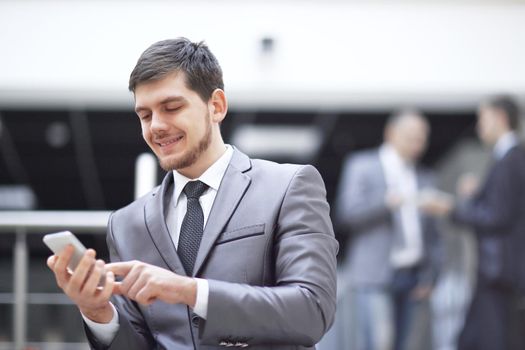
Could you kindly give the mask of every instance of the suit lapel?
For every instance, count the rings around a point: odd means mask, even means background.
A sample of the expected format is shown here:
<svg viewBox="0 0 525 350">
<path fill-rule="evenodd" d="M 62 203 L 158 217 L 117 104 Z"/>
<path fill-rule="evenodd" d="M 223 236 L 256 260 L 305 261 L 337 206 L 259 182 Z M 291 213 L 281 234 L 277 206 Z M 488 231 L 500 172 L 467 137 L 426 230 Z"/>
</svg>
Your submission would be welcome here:
<svg viewBox="0 0 525 350">
<path fill-rule="evenodd" d="M 211 250 L 216 240 L 231 217 L 236 209 L 250 184 L 251 180 L 249 176 L 243 173 L 251 168 L 251 163 L 248 157 L 234 148 L 234 152 L 232 158 L 223 178 L 213 205 L 203 233 L 203 237 L 199 249 L 194 268 L 194 276 L 198 273 Z"/>
<path fill-rule="evenodd" d="M 172 191 L 173 180 L 172 173 L 169 172 L 156 194 L 151 197 L 146 203 L 145 208 L 145 220 L 148 231 L 161 257 L 171 270 L 181 275 L 185 275 L 185 271 L 177 253 L 166 224 L 165 211 L 165 206 L 169 204 L 169 199 L 173 195 L 167 191 Z"/>
<path fill-rule="evenodd" d="M 428 174 L 425 174 L 420 168 L 416 166 L 415 170 L 417 191 L 418 191 L 418 195 L 423 191 L 428 188 L 433 189 L 434 187 Z M 424 241 L 428 239 L 428 235 L 424 234 L 425 228 L 425 223 L 427 216 L 424 212 L 418 209 L 417 211 L 417 215 L 420 225 L 421 229 L 422 237 Z"/>
<path fill-rule="evenodd" d="M 494 160 L 488 169 L 484 177 L 481 182 L 481 186 L 475 194 L 474 198 L 478 200 L 486 196 L 489 191 L 489 188 L 493 185 L 494 178 L 497 172 L 501 171 L 502 168 L 500 162 L 502 162 L 503 158 L 498 160 Z M 506 153 L 508 154 L 510 152 L 510 151 Z"/>
<path fill-rule="evenodd" d="M 381 182 L 380 185 L 382 186 L 381 190 L 386 192 L 386 191 L 388 187 L 385 170 L 383 165 L 381 159 L 379 152 L 376 152 L 374 156 L 376 157 L 377 173 L 379 178 Z"/>
</svg>

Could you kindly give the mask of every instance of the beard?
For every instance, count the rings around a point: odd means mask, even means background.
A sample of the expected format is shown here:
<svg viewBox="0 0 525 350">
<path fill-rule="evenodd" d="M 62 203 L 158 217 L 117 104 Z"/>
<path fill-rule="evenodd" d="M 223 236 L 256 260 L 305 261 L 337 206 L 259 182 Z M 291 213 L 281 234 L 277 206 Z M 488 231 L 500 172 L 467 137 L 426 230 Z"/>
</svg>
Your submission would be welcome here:
<svg viewBox="0 0 525 350">
<path fill-rule="evenodd" d="M 212 128 L 211 123 L 207 118 L 203 118 L 206 123 L 206 130 L 203 136 L 196 145 L 187 151 L 179 158 L 175 158 L 175 159 L 168 157 L 164 160 L 159 158 L 159 163 L 162 169 L 166 171 L 170 171 L 182 169 L 186 168 L 194 164 L 199 158 L 209 147 L 211 143 L 212 139 Z"/>
</svg>

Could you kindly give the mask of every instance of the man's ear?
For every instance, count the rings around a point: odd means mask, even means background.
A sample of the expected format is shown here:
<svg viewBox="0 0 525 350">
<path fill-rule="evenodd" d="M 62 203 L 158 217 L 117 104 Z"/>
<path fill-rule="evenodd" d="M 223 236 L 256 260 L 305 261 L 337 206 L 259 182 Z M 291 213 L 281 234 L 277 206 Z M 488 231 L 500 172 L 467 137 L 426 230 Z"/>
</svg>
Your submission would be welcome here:
<svg viewBox="0 0 525 350">
<path fill-rule="evenodd" d="M 208 105 L 211 117 L 212 117 L 212 121 L 217 123 L 221 123 L 226 116 L 228 107 L 228 103 L 224 91 L 221 89 L 215 89 L 212 94 L 209 100 Z"/>
</svg>

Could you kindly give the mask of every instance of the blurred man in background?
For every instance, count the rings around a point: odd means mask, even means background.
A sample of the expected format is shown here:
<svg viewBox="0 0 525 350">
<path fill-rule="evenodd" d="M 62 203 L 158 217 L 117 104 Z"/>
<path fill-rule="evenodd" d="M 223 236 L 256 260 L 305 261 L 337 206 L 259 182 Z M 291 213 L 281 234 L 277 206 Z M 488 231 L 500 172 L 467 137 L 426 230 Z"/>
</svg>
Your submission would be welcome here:
<svg viewBox="0 0 525 350">
<path fill-rule="evenodd" d="M 458 183 L 458 199 L 454 205 L 446 202 L 436 203 L 435 212 L 451 213 L 452 220 L 473 227 L 478 243 L 478 263 L 476 287 L 466 319 L 464 328 L 460 334 L 458 350 L 496 350 L 523 349 L 525 345 L 523 341 L 523 326 L 518 326 L 517 302 L 519 294 L 523 294 L 525 282 L 525 149 L 520 141 L 518 134 L 520 114 L 516 102 L 508 96 L 496 96 L 481 103 L 479 108 L 477 129 L 480 140 L 493 149 L 492 164 L 482 185 L 479 180 L 471 175 L 463 176 Z"/>
<path fill-rule="evenodd" d="M 426 196 L 425 191 L 434 187 L 431 175 L 418 167 L 417 162 L 426 149 L 430 126 L 422 114 L 413 110 L 404 110 L 390 117 L 384 130 L 384 143 L 378 149 L 361 152 L 350 157 L 345 161 L 336 209 L 336 219 L 343 229 L 353 232 L 348 254 L 349 281 L 356 297 L 355 307 L 358 350 L 373 350 L 408 349 L 412 343 L 414 349 L 426 347 L 420 344 L 413 344 L 412 335 L 430 329 L 414 319 L 422 309 L 428 309 L 428 302 L 437 276 L 441 252 L 436 220 L 420 211 L 419 206 Z"/>
</svg>

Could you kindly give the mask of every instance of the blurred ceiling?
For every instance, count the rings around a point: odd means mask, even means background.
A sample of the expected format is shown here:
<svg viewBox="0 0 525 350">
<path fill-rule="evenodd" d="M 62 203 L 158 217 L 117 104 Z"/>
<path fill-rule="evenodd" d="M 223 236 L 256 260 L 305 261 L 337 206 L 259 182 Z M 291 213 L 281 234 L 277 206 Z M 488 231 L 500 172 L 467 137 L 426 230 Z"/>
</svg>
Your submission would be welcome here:
<svg viewBox="0 0 525 350">
<path fill-rule="evenodd" d="M 227 91 L 232 108 L 270 110 L 276 109 L 330 111 L 371 109 L 382 110 L 409 103 L 442 110 L 472 109 L 480 98 L 487 94 L 503 91 L 525 97 L 525 6 L 519 1 L 306 1 L 288 0 L 261 2 L 233 0 L 215 1 L 65 1 L 24 0 L 20 1 L 0 1 L 0 108 L 105 108 L 130 108 L 133 100 L 126 88 L 128 76 L 140 53 L 154 41 L 170 37 L 182 36 L 206 41 L 223 66 Z"/>
</svg>

